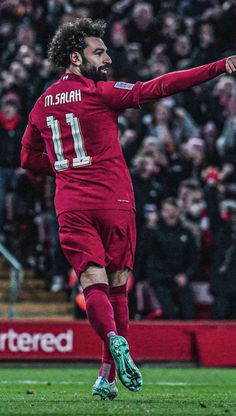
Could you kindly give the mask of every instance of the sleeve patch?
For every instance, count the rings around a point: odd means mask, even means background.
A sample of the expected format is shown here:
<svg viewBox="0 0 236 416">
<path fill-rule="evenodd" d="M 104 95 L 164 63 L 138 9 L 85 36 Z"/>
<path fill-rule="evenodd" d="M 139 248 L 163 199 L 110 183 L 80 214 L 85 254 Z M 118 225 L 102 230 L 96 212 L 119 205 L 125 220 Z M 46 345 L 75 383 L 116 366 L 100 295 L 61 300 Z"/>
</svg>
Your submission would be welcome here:
<svg viewBox="0 0 236 416">
<path fill-rule="evenodd" d="M 135 84 L 123 82 L 116 82 L 114 85 L 115 88 L 123 89 L 128 90 L 132 90 Z"/>
</svg>

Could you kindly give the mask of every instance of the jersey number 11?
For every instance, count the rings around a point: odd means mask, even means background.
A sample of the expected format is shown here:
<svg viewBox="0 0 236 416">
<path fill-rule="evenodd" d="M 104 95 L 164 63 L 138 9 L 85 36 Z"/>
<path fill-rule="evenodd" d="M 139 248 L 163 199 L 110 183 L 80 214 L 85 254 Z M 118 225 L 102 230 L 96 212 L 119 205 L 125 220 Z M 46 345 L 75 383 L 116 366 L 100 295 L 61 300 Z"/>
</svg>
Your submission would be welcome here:
<svg viewBox="0 0 236 416">
<path fill-rule="evenodd" d="M 67 124 L 70 126 L 73 140 L 76 157 L 72 159 L 72 167 L 76 168 L 91 164 L 91 157 L 87 155 L 85 150 L 83 138 L 81 132 L 78 118 L 72 113 L 65 114 Z M 69 168 L 69 160 L 64 158 L 63 150 L 63 146 L 61 138 L 60 126 L 59 121 L 52 116 L 48 116 L 46 119 L 47 123 L 47 126 L 51 128 L 52 132 L 52 138 L 54 149 L 57 159 L 54 165 L 56 171 L 61 171 Z"/>
</svg>

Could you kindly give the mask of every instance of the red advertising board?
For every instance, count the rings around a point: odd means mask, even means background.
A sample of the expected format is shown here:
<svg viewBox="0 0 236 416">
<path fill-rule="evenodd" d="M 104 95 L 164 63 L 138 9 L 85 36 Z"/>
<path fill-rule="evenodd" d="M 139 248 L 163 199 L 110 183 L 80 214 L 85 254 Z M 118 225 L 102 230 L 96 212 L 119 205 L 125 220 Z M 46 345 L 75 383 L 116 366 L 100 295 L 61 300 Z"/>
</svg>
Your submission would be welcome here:
<svg viewBox="0 0 236 416">
<path fill-rule="evenodd" d="M 66 321 L 62 322 L 48 321 L 2 321 L 0 325 L 0 360 L 95 360 L 99 360 L 101 356 L 101 341 L 90 326 L 87 321 Z M 195 322 L 167 321 L 148 322 L 130 322 L 129 337 L 130 349 L 135 361 L 198 361 L 205 365 L 202 354 L 204 350 L 206 341 L 200 344 L 198 334 L 212 335 L 210 339 L 207 344 L 216 345 L 217 335 L 221 335 L 222 327 L 229 335 L 230 339 L 236 341 L 236 323 L 222 322 Z M 221 348 L 220 353 L 216 358 L 213 365 L 236 365 L 231 356 L 223 361 L 218 358 L 222 356 L 222 350 L 229 347 L 223 344 L 222 335 L 219 340 Z"/>
<path fill-rule="evenodd" d="M 0 359 L 61 359 L 99 359 L 101 351 L 101 342 L 97 336 L 90 327 L 87 322 L 83 322 L 79 323 L 71 321 L 65 322 L 43 321 L 39 322 L 29 321 L 16 322 L 7 321 L 0 323 Z"/>
</svg>

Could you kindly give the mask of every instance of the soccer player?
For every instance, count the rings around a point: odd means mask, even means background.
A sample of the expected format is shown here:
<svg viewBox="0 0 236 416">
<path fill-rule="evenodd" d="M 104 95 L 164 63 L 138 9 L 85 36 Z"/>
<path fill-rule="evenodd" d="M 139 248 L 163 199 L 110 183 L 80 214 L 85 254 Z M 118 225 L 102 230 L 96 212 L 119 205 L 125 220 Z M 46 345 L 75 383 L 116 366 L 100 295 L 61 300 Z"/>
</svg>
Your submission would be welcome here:
<svg viewBox="0 0 236 416">
<path fill-rule="evenodd" d="M 104 399 L 117 397 L 118 392 L 115 382 L 116 370 L 122 383 L 131 391 L 138 391 L 142 386 L 142 376 L 129 354 L 129 347 L 126 340 L 128 325 L 127 280 L 133 265 L 135 242 L 134 196 L 129 172 L 124 160 L 118 138 L 117 115 L 119 110 L 130 107 L 138 108 L 144 103 L 153 101 L 209 80 L 225 72 L 230 73 L 236 72 L 236 57 L 225 58 L 213 63 L 187 70 L 166 74 L 147 82 L 131 83 L 107 81 L 108 68 L 112 63 L 102 38 L 106 27 L 105 22 L 83 18 L 62 25 L 57 31 L 49 46 L 49 59 L 58 67 L 64 68 L 65 72 L 60 79 L 48 88 L 37 101 L 29 116 L 28 124 L 22 140 L 21 163 L 23 167 L 43 174 L 56 176 L 55 204 L 59 225 L 59 235 L 63 252 L 77 273 L 85 296 L 87 315 L 91 325 L 103 341 L 103 350 L 102 363 L 98 378 L 93 387 L 92 393 Z"/>
</svg>

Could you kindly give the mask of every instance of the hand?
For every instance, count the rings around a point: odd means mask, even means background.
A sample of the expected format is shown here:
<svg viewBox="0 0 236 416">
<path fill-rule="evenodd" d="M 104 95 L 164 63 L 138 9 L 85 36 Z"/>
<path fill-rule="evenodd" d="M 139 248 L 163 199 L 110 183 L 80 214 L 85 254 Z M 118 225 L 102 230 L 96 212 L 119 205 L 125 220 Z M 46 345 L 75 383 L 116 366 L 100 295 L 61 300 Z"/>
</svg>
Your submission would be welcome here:
<svg viewBox="0 0 236 416">
<path fill-rule="evenodd" d="M 185 118 L 186 116 L 186 110 L 182 107 L 178 107 L 174 109 L 176 110 L 174 111 L 177 116 L 181 118 Z"/>
<path fill-rule="evenodd" d="M 220 172 L 219 173 L 219 177 L 222 182 L 224 180 L 233 173 L 235 169 L 234 170 L 234 165 L 230 163 L 224 163 L 222 168 Z"/>
<path fill-rule="evenodd" d="M 188 280 L 187 276 L 184 274 L 179 274 L 175 276 L 175 280 L 178 286 L 182 287 L 186 285 Z"/>
<path fill-rule="evenodd" d="M 113 5 L 113 11 L 117 13 L 122 13 L 125 9 L 126 8 L 130 5 L 131 1 L 129 0 L 121 0 L 119 1 Z"/>
<path fill-rule="evenodd" d="M 209 185 L 214 185 L 221 179 L 220 176 L 218 169 L 212 166 L 208 166 L 203 172 L 202 170 L 202 179 Z"/>
<path fill-rule="evenodd" d="M 227 58 L 225 68 L 227 73 L 230 74 L 236 73 L 236 55 L 232 56 Z"/>
<path fill-rule="evenodd" d="M 129 144 L 133 142 L 137 139 L 137 133 L 132 129 L 126 129 L 124 133 L 120 138 L 120 142 L 122 147 L 124 147 Z"/>
</svg>

